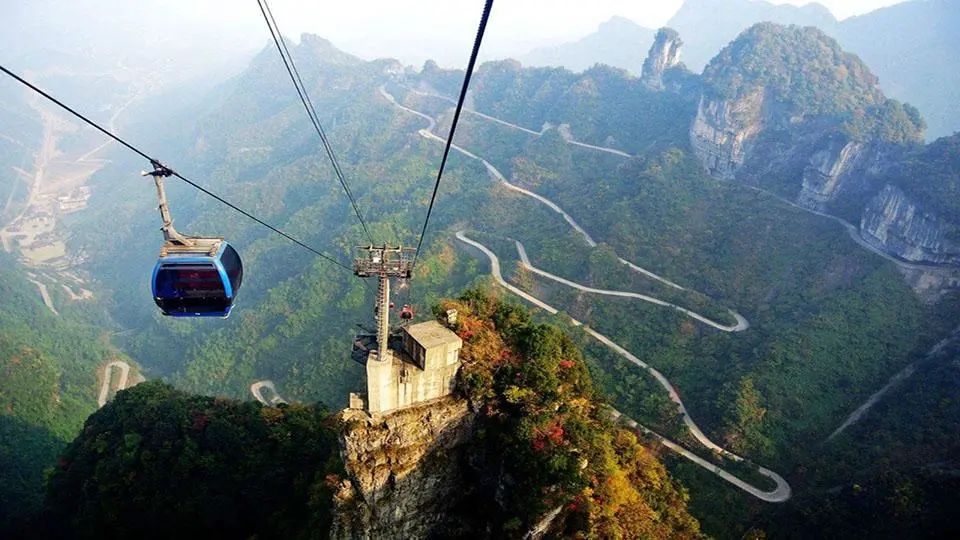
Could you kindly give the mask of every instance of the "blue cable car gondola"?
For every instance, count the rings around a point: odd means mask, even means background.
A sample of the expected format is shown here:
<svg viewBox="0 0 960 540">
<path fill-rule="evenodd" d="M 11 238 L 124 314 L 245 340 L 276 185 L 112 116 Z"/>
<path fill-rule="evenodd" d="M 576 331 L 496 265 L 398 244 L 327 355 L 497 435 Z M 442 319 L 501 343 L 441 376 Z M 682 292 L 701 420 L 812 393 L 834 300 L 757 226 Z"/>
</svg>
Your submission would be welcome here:
<svg viewBox="0 0 960 540">
<path fill-rule="evenodd" d="M 227 317 L 230 313 L 243 280 L 243 269 L 241 260 L 236 250 L 221 238 L 204 238 L 181 235 L 174 229 L 165 194 L 163 179 L 173 172 L 153 160 L 154 171 L 141 174 L 153 176 L 156 185 L 163 228 L 164 242 L 152 275 L 152 291 L 154 300 L 164 315 L 178 317 Z"/>
<path fill-rule="evenodd" d="M 152 289 L 155 302 L 165 315 L 177 317 L 227 317 L 230 313 L 242 282 L 243 274 L 242 262 L 236 250 L 223 240 L 197 240 L 194 246 L 165 245 L 153 270 Z"/>
</svg>

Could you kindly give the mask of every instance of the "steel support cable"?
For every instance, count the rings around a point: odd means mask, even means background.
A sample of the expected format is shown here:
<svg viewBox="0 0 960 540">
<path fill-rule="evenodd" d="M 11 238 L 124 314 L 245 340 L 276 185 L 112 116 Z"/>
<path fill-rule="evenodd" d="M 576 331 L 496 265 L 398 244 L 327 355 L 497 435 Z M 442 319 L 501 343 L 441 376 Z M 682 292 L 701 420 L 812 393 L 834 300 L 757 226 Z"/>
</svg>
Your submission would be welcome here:
<svg viewBox="0 0 960 540">
<path fill-rule="evenodd" d="M 294 85 L 300 99 L 331 163 L 337 178 L 349 200 L 366 236 L 372 245 L 374 242 L 354 196 L 347 183 L 345 177 L 327 136 L 324 130 L 298 70 L 270 8 L 267 0 L 256 0 L 275 44 L 290 78 Z"/>
<path fill-rule="evenodd" d="M 0 69 L 6 74 L 110 138 L 140 156 L 149 161 L 156 167 L 167 170 L 172 175 L 194 188 L 259 224 L 299 246 L 328 261 L 352 273 L 354 269 L 341 263 L 331 256 L 310 246 L 278 228 L 264 221 L 247 211 L 240 208 L 227 200 L 165 166 L 162 163 L 96 123 L 85 116 L 19 76 L 0 64 Z"/>
<path fill-rule="evenodd" d="M 462 86 L 449 133 L 446 142 L 441 162 L 422 229 L 419 237 L 412 268 L 416 266 L 435 203 L 441 180 L 452 144 L 455 132 L 464 103 L 479 51 L 492 7 L 494 0 L 485 0 L 485 4 Z"/>
</svg>

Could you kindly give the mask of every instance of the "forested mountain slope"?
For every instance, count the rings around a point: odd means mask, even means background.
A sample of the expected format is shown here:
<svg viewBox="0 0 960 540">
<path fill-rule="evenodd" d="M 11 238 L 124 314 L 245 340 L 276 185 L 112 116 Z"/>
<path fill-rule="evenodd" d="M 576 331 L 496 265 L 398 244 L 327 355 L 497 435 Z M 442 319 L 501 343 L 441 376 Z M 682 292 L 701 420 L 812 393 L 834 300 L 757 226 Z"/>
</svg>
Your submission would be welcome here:
<svg viewBox="0 0 960 540">
<path fill-rule="evenodd" d="M 838 22 L 827 8 L 815 1 L 802 6 L 796 6 L 788 4 L 774 4 L 766 1 L 742 0 L 685 0 L 678 11 L 667 23 L 667 26 L 675 29 L 683 36 L 688 36 L 689 42 L 684 55 L 684 60 L 694 72 L 700 72 L 717 53 L 744 30 L 759 22 L 769 22 L 787 25 L 813 26 L 829 32 Z"/>
<path fill-rule="evenodd" d="M 960 118 L 956 111 L 958 80 L 957 51 L 960 45 L 955 29 L 959 23 L 960 12 L 952 0 L 915 0 L 902 2 L 838 22 L 822 4 L 810 3 L 801 7 L 754 0 L 686 0 L 667 24 L 685 37 L 686 45 L 682 60 L 698 74 L 714 56 L 746 29 L 759 22 L 813 26 L 836 38 L 846 50 L 859 56 L 879 77 L 879 85 L 889 96 L 911 104 L 921 111 L 928 125 L 927 136 L 930 140 L 960 131 Z M 637 47 L 648 47 L 654 33 L 616 19 L 580 40 L 533 52 L 519 58 L 526 64 L 560 66 L 579 71 L 599 63 L 639 72 L 642 55 L 637 54 Z M 626 28 L 635 28 L 636 41 L 624 41 Z"/>
<path fill-rule="evenodd" d="M 705 89 L 700 78 L 679 67 L 668 71 L 666 91 L 654 91 L 626 72 L 602 66 L 578 73 L 552 68 L 525 69 L 511 61 L 482 65 L 475 75 L 469 107 L 488 116 L 464 112 L 456 144 L 487 163 L 460 152 L 452 153 L 412 292 L 398 291 L 398 303 L 414 303 L 423 316 L 434 300 L 457 293 L 488 272 L 488 263 L 455 239 L 454 232 L 467 229 L 501 257 L 507 280 L 585 321 L 665 374 L 679 390 L 689 410 L 710 437 L 754 462 L 780 471 L 796 490 L 820 490 L 849 479 L 846 470 L 810 481 L 804 469 L 819 455 L 823 439 L 891 376 L 930 349 L 957 321 L 958 298 L 946 291 L 938 303 L 922 303 L 891 261 L 864 249 L 835 221 L 787 204 L 769 194 L 708 176 L 688 136 Z M 235 313 L 227 320 L 184 321 L 162 318 L 150 301 L 148 277 L 160 241 L 152 186 L 135 176 L 146 164 L 120 157 L 96 176 L 89 211 L 77 215 L 71 247 L 91 254 L 82 269 L 96 280 L 99 304 L 124 332 L 113 340 L 154 378 L 163 378 L 187 392 L 247 399 L 251 382 L 270 378 L 288 400 L 343 407 L 348 391 L 360 390 L 362 368 L 349 359 L 355 324 L 370 321 L 374 293 L 347 271 L 334 267 L 172 180 L 169 192 L 178 229 L 188 233 L 224 234 L 244 257 L 247 277 Z M 274 51 L 266 49 L 242 73 L 205 98 L 197 114 L 150 137 L 169 166 L 348 264 L 354 245 L 366 243 Z M 426 66 L 420 73 L 388 60 L 364 63 L 319 38 L 305 35 L 292 51 L 376 240 L 413 244 L 429 199 L 442 146 L 420 132 L 436 121 L 435 134 L 444 135 L 460 73 Z M 592 375 L 619 409 L 710 459 L 718 459 L 691 440 L 672 401 L 649 374 L 573 330 Z M 709 534 L 741 535 L 740 524 L 771 511 L 699 469 L 670 462 L 691 488 L 691 506 Z M 887 104 L 852 60 L 815 39 L 816 45 L 780 67 L 798 78 L 805 66 L 856 68 L 839 93 L 842 114 Z M 749 320 L 749 328 L 726 332 L 659 304 L 582 292 L 533 275 L 521 265 L 515 241 L 520 239 L 535 266 L 585 285 L 643 293 L 734 325 L 732 310 Z M 798 30 L 764 26 L 771 40 L 789 42 Z M 796 101 L 791 113 L 818 115 L 819 101 Z M 755 466 L 744 462 L 737 473 L 760 484 Z M 914 138 L 915 130 L 905 123 L 894 138 Z M 618 257 L 648 270 L 646 275 L 622 263 Z M 837 459 L 852 467 L 857 457 L 840 455 Z M 101 242 L 105 230 L 112 231 L 112 243 Z M 722 62 L 745 61 L 733 54 Z"/>
<path fill-rule="evenodd" d="M 45 518 L 30 530 L 65 537 L 92 538 L 109 529 L 114 537 L 205 535 L 218 537 L 283 535 L 299 538 L 326 537 L 329 530 L 348 530 L 363 519 L 362 502 L 345 499 L 350 481 L 337 446 L 339 437 L 357 437 L 359 421 L 331 415 L 320 406 L 283 405 L 278 408 L 185 394 L 160 383 L 147 383 L 121 393 L 116 400 L 91 417 L 51 474 Z M 649 449 L 642 447 L 633 433 L 612 425 L 602 397 L 593 386 L 582 357 L 571 339 L 556 327 L 534 323 L 525 309 L 475 289 L 437 308 L 438 313 L 454 307 L 463 315 L 456 328 L 466 339 L 461 387 L 476 417 L 448 466 L 461 469 L 462 485 L 445 487 L 457 501 L 447 501 L 448 513 L 436 520 L 431 508 L 418 508 L 414 515 L 393 517 L 398 528 L 403 520 L 435 522 L 431 534 L 443 537 L 519 538 L 548 513 L 550 534 L 565 536 L 702 538 L 696 520 L 686 511 L 686 496 Z M 404 444 L 437 445 L 443 433 Z M 408 482 L 414 476 L 398 475 L 394 483 Z M 392 504 L 388 495 L 381 494 L 380 506 Z M 437 489 L 425 480 L 420 490 Z M 354 482 L 369 482 L 367 477 L 351 477 Z"/>
<path fill-rule="evenodd" d="M 30 283 L 12 258 L 0 252 L 0 356 L 0 479 L 0 531 L 37 510 L 42 500 L 44 469 L 54 464 L 58 455 L 79 430 L 85 418 L 96 409 L 96 397 L 104 364 L 122 355 L 105 343 L 104 335 L 107 330 L 88 323 L 84 314 L 67 310 L 60 316 L 53 315 L 38 299 L 34 284 Z"/>
<path fill-rule="evenodd" d="M 679 386 L 694 416 L 706 420 L 716 437 L 761 463 L 773 465 L 806 490 L 802 472 L 822 441 L 843 418 L 901 367 L 921 356 L 950 329 L 958 314 L 955 294 L 931 307 L 919 301 L 893 264 L 861 248 L 836 221 L 789 205 L 766 193 L 706 178 L 686 139 L 668 135 L 693 124 L 696 115 L 691 104 L 700 86 L 681 86 L 677 92 L 652 93 L 622 75 L 609 80 L 610 71 L 598 68 L 576 75 L 499 63 L 489 68 L 500 84 L 489 88 L 479 74 L 472 99 L 478 111 L 524 127 L 526 131 L 474 115 L 462 136 L 462 147 L 493 162 L 510 182 L 547 197 L 569 213 L 601 245 L 593 250 L 552 211 L 519 211 L 527 199 L 502 192 L 502 203 L 473 221 L 487 236 L 477 236 L 499 256 L 512 282 L 638 351 Z M 713 299 L 685 298 L 705 310 L 730 305 L 750 319 L 750 330 L 734 335 L 713 332 L 661 308 L 567 291 L 523 270 L 513 244 L 504 237 L 521 240 L 537 267 L 585 284 L 671 298 L 669 288 L 630 275 L 615 258 L 623 257 Z M 641 158 L 631 160 L 573 144 L 555 129 L 537 131 L 544 121 L 556 125 L 563 102 L 624 106 L 613 117 L 659 135 L 657 143 L 642 146 Z M 812 101 L 791 103 L 795 115 L 823 116 L 823 107 L 840 107 L 833 121 L 812 125 L 837 129 L 844 118 L 843 107 L 882 107 L 855 118 L 878 126 L 893 125 L 894 139 L 916 140 L 919 122 L 877 92 L 862 64 L 850 57 L 855 72 L 831 97 L 811 93 Z M 657 397 L 657 387 L 631 367 L 594 346 L 585 348 L 596 357 L 621 408 L 668 433 L 679 434 L 674 411 Z M 707 482 L 701 473 L 680 462 L 685 477 L 703 491 L 693 490 L 694 507 L 711 515 L 709 531 L 735 531 L 728 520 L 744 502 L 735 493 Z M 774 78 L 803 81 L 802 70 L 819 69 L 829 73 L 845 56 L 834 46 L 796 46 L 797 61 L 757 69 Z M 594 114 L 568 127 L 575 141 L 627 150 L 616 130 L 598 126 L 604 114 Z M 649 101 L 679 111 L 661 123 L 626 106 Z M 407 95 L 407 105 L 426 112 L 443 103 L 421 91 Z M 796 29 L 768 26 L 774 40 L 787 40 Z M 728 61 L 732 70 L 752 68 L 746 57 Z M 863 132 L 870 141 L 888 130 L 871 128 Z M 727 508 L 714 504 L 715 490 L 722 490 Z M 520 152 L 505 152 L 506 141 L 523 146 Z M 570 81 L 566 91 L 556 89 L 558 76 Z M 804 143 L 783 136 L 781 144 Z M 430 86 L 432 73 L 423 82 Z"/>
<path fill-rule="evenodd" d="M 880 85 L 888 95 L 916 106 L 922 113 L 928 125 L 927 135 L 930 140 L 960 131 L 960 113 L 955 105 L 960 99 L 960 61 L 957 52 L 960 48 L 960 37 L 955 30 L 960 24 L 960 10 L 953 0 L 914 0 L 897 4 L 842 21 L 834 33 L 826 30 L 837 38 L 844 47 L 860 56 L 880 78 Z"/>
<path fill-rule="evenodd" d="M 742 33 L 704 69 L 704 90 L 690 134 L 696 155 L 714 177 L 737 181 L 771 191 L 809 210 L 830 213 L 848 221 L 850 230 L 858 224 L 861 240 L 902 261 L 924 265 L 955 265 L 960 259 L 960 246 L 953 240 L 960 225 L 938 210 L 945 207 L 924 194 L 931 189 L 951 190 L 948 169 L 932 182 L 888 183 L 891 171 L 910 159 L 908 155 L 919 152 L 924 123 L 916 108 L 885 97 L 867 66 L 855 56 L 843 51 L 837 42 L 815 28 L 783 27 L 763 22 Z"/>
</svg>

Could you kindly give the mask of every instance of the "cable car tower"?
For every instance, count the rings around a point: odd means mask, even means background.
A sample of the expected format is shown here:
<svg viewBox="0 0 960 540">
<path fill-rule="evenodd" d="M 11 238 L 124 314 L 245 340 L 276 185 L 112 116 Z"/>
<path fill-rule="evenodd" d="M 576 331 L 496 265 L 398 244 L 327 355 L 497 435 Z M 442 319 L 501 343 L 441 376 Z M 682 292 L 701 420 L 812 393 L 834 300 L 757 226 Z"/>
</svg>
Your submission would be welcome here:
<svg viewBox="0 0 960 540">
<path fill-rule="evenodd" d="M 354 274 L 360 278 L 377 277 L 379 281 L 376 309 L 378 360 L 387 360 L 388 343 L 390 331 L 389 318 L 390 304 L 390 278 L 410 279 L 413 263 L 411 255 L 416 251 L 412 248 L 384 244 L 380 246 L 367 245 L 357 247 L 358 255 L 354 262 Z"/>
</svg>

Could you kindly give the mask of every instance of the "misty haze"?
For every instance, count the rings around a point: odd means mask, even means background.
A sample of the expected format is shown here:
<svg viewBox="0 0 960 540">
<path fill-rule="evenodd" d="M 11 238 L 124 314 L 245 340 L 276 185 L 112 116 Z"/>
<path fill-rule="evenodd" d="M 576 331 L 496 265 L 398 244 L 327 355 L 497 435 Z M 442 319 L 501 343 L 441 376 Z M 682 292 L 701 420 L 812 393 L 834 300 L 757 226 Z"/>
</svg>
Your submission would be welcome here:
<svg viewBox="0 0 960 540">
<path fill-rule="evenodd" d="M 960 535 L 954 514 L 960 501 L 960 29 L 960 6 L 955 0 L 603 0 L 579 2 L 469 0 L 406 2 L 7 0 L 0 53 L 0 538 L 652 538 L 948 538 Z"/>
</svg>

